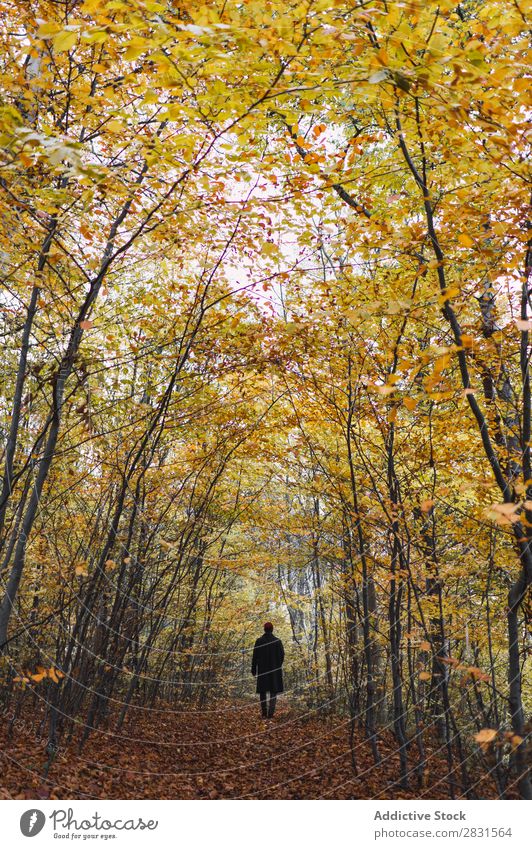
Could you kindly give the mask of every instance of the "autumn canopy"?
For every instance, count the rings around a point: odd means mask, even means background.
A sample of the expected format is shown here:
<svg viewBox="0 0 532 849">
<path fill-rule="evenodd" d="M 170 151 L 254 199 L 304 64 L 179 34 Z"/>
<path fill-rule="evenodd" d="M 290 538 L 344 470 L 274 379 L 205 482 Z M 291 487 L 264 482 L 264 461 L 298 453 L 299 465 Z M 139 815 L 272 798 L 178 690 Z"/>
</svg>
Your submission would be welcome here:
<svg viewBox="0 0 532 849">
<path fill-rule="evenodd" d="M 215 0 L 203 4 L 174 0 L 0 0 L 0 330 L 4 355 L 0 381 L 0 687 L 2 735 L 29 751 L 29 771 L 10 755 L 1 784 L 11 794 L 80 794 L 116 793 L 73 774 L 74 754 L 89 746 L 93 762 L 136 737 L 172 740 L 171 767 L 177 774 L 188 761 L 178 737 L 213 712 L 240 711 L 249 733 L 257 733 L 250 651 L 268 619 L 286 646 L 285 693 L 280 704 L 280 754 L 329 734 L 335 746 L 322 742 L 321 791 L 298 774 L 277 796 L 389 796 L 531 798 L 532 498 L 530 361 L 532 320 L 530 186 L 527 164 L 530 75 L 529 30 L 521 0 L 389 0 Z M 219 786 L 174 784 L 173 795 L 264 795 L 239 781 L 238 771 Z M 158 795 L 147 779 L 130 779 L 115 795 Z M 241 756 L 229 749 L 203 770 L 218 773 Z M 313 731 L 295 740 L 303 716 Z"/>
</svg>

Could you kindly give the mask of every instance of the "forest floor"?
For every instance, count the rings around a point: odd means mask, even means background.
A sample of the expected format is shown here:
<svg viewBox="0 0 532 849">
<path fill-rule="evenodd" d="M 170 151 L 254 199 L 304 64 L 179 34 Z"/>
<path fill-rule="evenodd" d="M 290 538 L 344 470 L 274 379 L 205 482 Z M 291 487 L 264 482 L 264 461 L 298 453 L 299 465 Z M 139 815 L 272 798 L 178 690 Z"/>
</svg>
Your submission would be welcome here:
<svg viewBox="0 0 532 849">
<path fill-rule="evenodd" d="M 4 714 L 0 729 L 1 763 L 0 798 L 50 799 L 245 799 L 370 799 L 449 798 L 448 768 L 442 751 L 430 753 L 421 788 L 414 771 L 416 754 L 412 750 L 408 790 L 398 786 L 399 762 L 395 741 L 389 732 L 380 735 L 381 764 L 375 766 L 369 744 L 357 729 L 352 746 L 358 774 L 353 770 L 349 734 L 349 721 L 341 717 L 322 718 L 300 712 L 280 701 L 274 719 L 261 721 L 257 702 L 236 702 L 201 711 L 173 711 L 168 707 L 130 717 L 119 733 L 112 729 L 94 731 L 80 752 L 77 740 L 62 744 L 45 778 L 46 742 L 40 735 L 39 717 L 27 713 L 20 716 L 11 730 Z M 496 791 L 490 780 L 478 781 L 474 791 L 479 798 L 496 797 Z"/>
</svg>

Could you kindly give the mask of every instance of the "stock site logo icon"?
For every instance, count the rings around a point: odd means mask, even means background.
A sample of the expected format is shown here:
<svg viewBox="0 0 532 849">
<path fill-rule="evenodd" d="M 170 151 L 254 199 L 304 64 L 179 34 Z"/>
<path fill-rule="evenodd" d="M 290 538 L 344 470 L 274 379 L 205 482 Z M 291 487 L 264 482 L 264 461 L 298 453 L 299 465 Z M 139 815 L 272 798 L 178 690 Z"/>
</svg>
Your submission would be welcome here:
<svg viewBox="0 0 532 849">
<path fill-rule="evenodd" d="M 32 837 L 38 834 L 44 826 L 46 819 L 45 814 L 41 811 L 37 809 L 31 809 L 23 813 L 20 819 L 20 828 L 23 835 L 28 837 Z"/>
</svg>

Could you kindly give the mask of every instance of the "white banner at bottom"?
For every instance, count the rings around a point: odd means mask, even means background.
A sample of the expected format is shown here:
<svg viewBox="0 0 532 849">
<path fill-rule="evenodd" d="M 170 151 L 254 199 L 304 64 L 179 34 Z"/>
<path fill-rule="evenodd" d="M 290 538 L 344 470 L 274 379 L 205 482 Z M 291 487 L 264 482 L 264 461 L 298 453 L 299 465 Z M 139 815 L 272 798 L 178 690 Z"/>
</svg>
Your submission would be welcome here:
<svg viewBox="0 0 532 849">
<path fill-rule="evenodd" d="M 392 849 L 425 849 L 450 846 L 466 849 L 483 846 L 487 849 L 531 849 L 530 803 L 515 801 L 311 801 L 161 801 L 157 800 L 49 801 L 0 801 L 2 844 L 7 847 L 41 847 L 82 845 L 151 848 L 229 846 L 233 849 L 247 849 L 251 846 L 270 846 L 274 849 L 292 849 L 295 845 L 309 849 L 331 849 L 336 846 L 346 849 Z"/>
</svg>

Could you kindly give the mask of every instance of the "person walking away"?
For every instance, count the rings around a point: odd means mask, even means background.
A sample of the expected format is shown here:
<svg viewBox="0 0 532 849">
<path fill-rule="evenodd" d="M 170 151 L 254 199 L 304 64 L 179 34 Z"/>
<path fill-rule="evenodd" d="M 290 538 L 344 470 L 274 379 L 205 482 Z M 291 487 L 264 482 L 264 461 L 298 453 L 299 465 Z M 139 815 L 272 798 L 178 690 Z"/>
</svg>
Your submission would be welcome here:
<svg viewBox="0 0 532 849">
<path fill-rule="evenodd" d="M 264 627 L 264 634 L 256 640 L 253 652 L 251 673 L 257 678 L 256 691 L 259 695 L 262 715 L 264 719 L 274 717 L 277 695 L 283 692 L 283 685 L 282 666 L 284 659 L 284 648 L 281 640 L 273 635 L 273 626 L 272 622 L 265 622 Z"/>
</svg>

